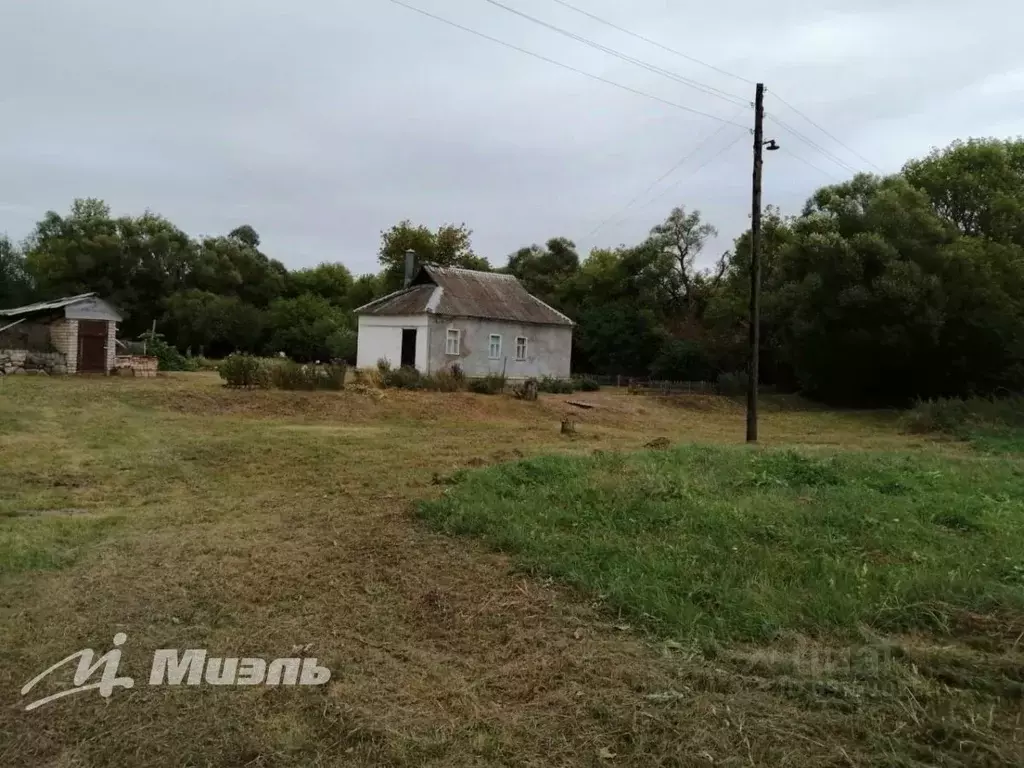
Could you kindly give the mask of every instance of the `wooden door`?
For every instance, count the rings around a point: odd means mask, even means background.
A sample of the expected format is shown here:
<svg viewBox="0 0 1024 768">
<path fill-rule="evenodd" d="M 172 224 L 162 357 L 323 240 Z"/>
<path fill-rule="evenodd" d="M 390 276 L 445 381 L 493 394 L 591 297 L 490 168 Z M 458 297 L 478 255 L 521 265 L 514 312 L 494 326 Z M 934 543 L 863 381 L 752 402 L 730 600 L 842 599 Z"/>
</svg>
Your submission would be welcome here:
<svg viewBox="0 0 1024 768">
<path fill-rule="evenodd" d="M 78 372 L 84 372 L 107 373 L 107 321 L 80 320 L 78 326 Z"/>
</svg>

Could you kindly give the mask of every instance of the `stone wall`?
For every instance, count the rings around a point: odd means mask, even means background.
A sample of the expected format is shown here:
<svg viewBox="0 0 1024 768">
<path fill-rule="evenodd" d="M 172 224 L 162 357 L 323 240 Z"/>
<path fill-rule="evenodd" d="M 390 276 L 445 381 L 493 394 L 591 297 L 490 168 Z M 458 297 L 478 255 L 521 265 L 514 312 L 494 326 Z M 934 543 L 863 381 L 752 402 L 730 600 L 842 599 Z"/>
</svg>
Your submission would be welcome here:
<svg viewBox="0 0 1024 768">
<path fill-rule="evenodd" d="M 68 373 L 67 358 L 62 352 L 38 352 L 26 350 L 0 349 L 0 375 L 34 374 L 39 375 L 64 375 Z"/>
</svg>

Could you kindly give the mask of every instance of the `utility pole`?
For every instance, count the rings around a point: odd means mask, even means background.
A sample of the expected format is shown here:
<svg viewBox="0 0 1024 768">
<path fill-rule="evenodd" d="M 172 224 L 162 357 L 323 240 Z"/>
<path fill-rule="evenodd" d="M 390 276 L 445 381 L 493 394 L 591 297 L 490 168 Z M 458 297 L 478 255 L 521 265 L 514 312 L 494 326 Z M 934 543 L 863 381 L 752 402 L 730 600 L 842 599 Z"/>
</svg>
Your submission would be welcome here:
<svg viewBox="0 0 1024 768">
<path fill-rule="evenodd" d="M 750 357 L 747 405 L 746 442 L 750 443 L 758 441 L 758 392 L 759 368 L 760 320 L 759 316 L 760 270 L 761 191 L 762 183 L 762 150 L 765 143 L 763 139 L 764 97 L 764 85 L 757 82 L 755 101 L 754 146 L 751 229 L 750 295 L 749 300 L 749 335 Z"/>
</svg>

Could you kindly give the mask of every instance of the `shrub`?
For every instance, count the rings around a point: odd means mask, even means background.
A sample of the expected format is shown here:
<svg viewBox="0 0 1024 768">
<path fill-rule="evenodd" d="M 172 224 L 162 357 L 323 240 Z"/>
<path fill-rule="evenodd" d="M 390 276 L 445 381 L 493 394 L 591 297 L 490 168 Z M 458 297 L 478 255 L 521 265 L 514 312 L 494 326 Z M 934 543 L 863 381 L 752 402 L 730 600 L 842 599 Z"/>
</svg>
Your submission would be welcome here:
<svg viewBox="0 0 1024 768">
<path fill-rule="evenodd" d="M 530 378 L 519 384 L 514 385 L 512 389 L 513 398 L 531 401 L 536 400 L 537 387 L 538 383 L 535 378 Z"/>
<path fill-rule="evenodd" d="M 453 392 L 461 390 L 465 387 L 465 381 L 464 376 L 457 376 L 453 370 L 442 370 L 423 379 L 424 388 L 431 390 L 445 392 Z"/>
<path fill-rule="evenodd" d="M 268 387 L 270 383 L 270 370 L 268 365 L 261 359 L 248 354 L 240 353 L 235 353 L 224 359 L 218 367 L 218 372 L 228 387 Z"/>
<path fill-rule="evenodd" d="M 300 364 L 289 360 L 270 366 L 270 379 L 272 387 L 288 390 L 303 390 L 310 391 L 323 389 L 334 390 L 341 390 L 344 385 L 346 367 L 342 364 L 317 365 L 313 364 Z"/>
<path fill-rule="evenodd" d="M 595 379 L 584 377 L 575 380 L 575 387 L 580 391 L 591 392 L 600 390 L 600 385 Z"/>
<path fill-rule="evenodd" d="M 379 388 L 384 388 L 383 376 L 379 369 L 375 368 L 369 369 L 356 369 L 354 372 L 354 383 L 361 386 L 367 386 Z"/>
<path fill-rule="evenodd" d="M 158 358 L 158 369 L 162 371 L 174 371 L 199 370 L 195 368 L 189 368 L 186 357 L 175 347 L 167 342 L 161 334 L 150 331 L 142 335 L 146 343 L 146 354 Z"/>
<path fill-rule="evenodd" d="M 407 366 L 396 369 L 391 369 L 389 363 L 385 368 L 381 369 L 379 362 L 377 367 L 381 370 L 383 386 L 387 388 L 412 389 L 423 389 L 425 385 L 424 378 L 416 368 Z"/>
<path fill-rule="evenodd" d="M 481 378 L 474 378 L 469 381 L 469 390 L 475 393 L 492 395 L 501 393 L 505 390 L 506 378 L 503 374 L 491 374 Z"/>
<path fill-rule="evenodd" d="M 209 358 L 202 355 L 197 356 L 186 356 L 190 366 L 194 366 L 194 368 L 190 367 L 189 370 L 205 371 L 209 371 L 213 372 L 219 370 L 220 361 Z"/>
<path fill-rule="evenodd" d="M 744 371 L 737 372 L 724 372 L 718 375 L 717 384 L 719 394 L 731 396 L 737 396 L 746 393 L 749 381 L 749 375 Z"/>
<path fill-rule="evenodd" d="M 1024 427 L 1024 395 L 1004 398 L 971 398 L 967 400 L 952 398 L 943 398 L 927 401 L 918 401 L 913 408 L 905 413 L 902 420 L 905 431 L 918 433 L 937 432 L 948 434 L 960 438 L 966 438 L 980 430 L 1003 429 L 1019 429 Z"/>
<path fill-rule="evenodd" d="M 558 394 L 572 394 L 575 390 L 573 382 L 569 380 L 561 379 L 549 376 L 543 376 L 538 383 L 538 391 L 542 392 Z"/>
<path fill-rule="evenodd" d="M 382 374 L 382 375 L 386 374 L 392 370 L 392 366 L 389 360 L 385 358 L 378 358 L 376 365 L 378 372 Z"/>
</svg>

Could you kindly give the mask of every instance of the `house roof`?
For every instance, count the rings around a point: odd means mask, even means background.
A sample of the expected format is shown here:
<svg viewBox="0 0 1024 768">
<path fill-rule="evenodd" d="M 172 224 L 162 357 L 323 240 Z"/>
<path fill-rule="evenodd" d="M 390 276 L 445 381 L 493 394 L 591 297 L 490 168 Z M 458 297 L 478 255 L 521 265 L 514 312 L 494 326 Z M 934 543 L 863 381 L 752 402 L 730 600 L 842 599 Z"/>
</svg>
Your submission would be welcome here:
<svg viewBox="0 0 1024 768">
<path fill-rule="evenodd" d="M 447 268 L 425 265 L 420 268 L 409 287 L 383 297 L 356 309 L 356 314 L 375 315 L 413 315 L 425 313 L 446 316 L 471 317 L 525 323 L 572 326 L 573 321 L 529 293 L 514 275 L 455 268 Z"/>
<path fill-rule="evenodd" d="M 108 304 L 98 297 L 95 292 L 91 292 L 68 297 L 35 303 L 19 307 L 4 309 L 0 309 L 0 317 L 16 317 L 49 312 L 82 304 L 95 305 L 100 305 L 112 315 L 120 319 L 120 315 Z"/>
</svg>

